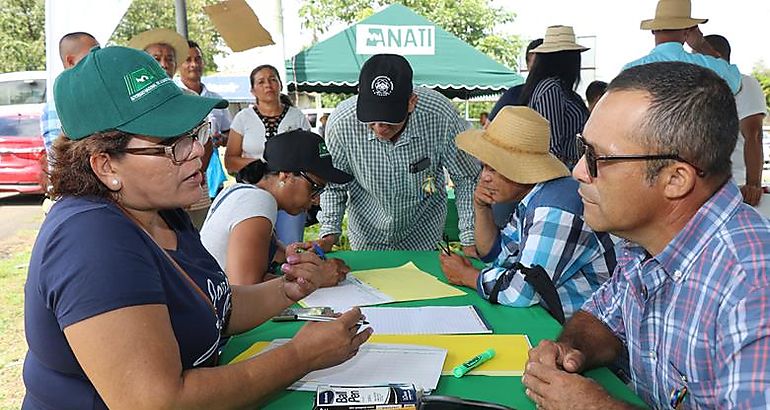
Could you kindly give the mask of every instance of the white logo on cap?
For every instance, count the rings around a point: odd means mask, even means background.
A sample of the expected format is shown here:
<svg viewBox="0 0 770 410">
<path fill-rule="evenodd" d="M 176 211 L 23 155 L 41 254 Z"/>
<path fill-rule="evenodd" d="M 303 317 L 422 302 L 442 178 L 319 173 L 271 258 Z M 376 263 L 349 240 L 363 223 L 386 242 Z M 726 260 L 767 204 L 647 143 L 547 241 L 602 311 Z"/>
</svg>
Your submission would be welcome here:
<svg viewBox="0 0 770 410">
<path fill-rule="evenodd" d="M 393 83 L 389 77 L 385 76 L 378 76 L 372 81 L 371 86 L 372 93 L 377 96 L 382 97 L 386 97 L 390 95 L 393 91 L 394 87 Z"/>
</svg>

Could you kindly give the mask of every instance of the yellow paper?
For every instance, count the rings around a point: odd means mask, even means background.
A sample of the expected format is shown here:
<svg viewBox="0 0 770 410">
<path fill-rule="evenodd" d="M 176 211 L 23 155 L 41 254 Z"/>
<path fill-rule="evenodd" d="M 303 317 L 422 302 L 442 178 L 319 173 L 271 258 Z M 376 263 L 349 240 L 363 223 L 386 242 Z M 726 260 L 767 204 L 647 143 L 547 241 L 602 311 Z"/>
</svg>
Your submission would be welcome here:
<svg viewBox="0 0 770 410">
<path fill-rule="evenodd" d="M 439 281 L 436 277 L 420 270 L 411 261 L 399 267 L 352 272 L 351 274 L 385 294 L 393 298 L 395 302 L 431 299 L 455 296 L 462 296 L 466 293 L 452 286 Z"/>
<path fill-rule="evenodd" d="M 271 342 L 263 341 L 257 342 L 230 361 L 229 364 L 234 364 L 248 359 L 258 354 L 268 346 Z"/>
<path fill-rule="evenodd" d="M 448 353 L 442 371 L 442 375 L 450 375 L 455 367 L 490 348 L 495 349 L 495 356 L 491 359 L 472 370 L 465 375 L 508 376 L 519 376 L 523 375 L 531 345 L 526 335 L 375 335 L 370 338 L 368 342 L 375 343 L 407 344 L 432 346 L 447 349 Z"/>
<path fill-rule="evenodd" d="M 526 335 L 378 335 L 374 334 L 366 343 L 404 344 L 431 346 L 447 349 L 447 354 L 442 371 L 442 375 L 451 375 L 453 368 L 490 348 L 495 349 L 495 357 L 473 369 L 464 376 L 473 375 L 496 376 L 523 376 L 531 345 Z M 248 359 L 260 353 L 270 342 L 261 341 L 256 343 L 236 357 L 229 364 L 233 364 Z"/>
</svg>

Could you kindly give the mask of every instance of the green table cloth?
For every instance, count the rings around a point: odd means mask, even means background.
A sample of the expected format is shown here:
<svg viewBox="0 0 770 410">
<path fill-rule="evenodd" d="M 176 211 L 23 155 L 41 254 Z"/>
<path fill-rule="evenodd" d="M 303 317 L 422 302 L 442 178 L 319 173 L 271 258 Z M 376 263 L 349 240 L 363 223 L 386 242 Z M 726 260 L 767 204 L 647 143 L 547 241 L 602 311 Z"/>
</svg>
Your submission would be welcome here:
<svg viewBox="0 0 770 410">
<path fill-rule="evenodd" d="M 533 346 L 543 339 L 554 339 L 560 331 L 560 326 L 542 307 L 514 308 L 491 304 L 469 289 L 461 288 L 468 293 L 464 296 L 390 304 L 386 306 L 439 306 L 476 305 L 497 334 L 526 334 Z M 435 394 L 458 396 L 463 398 L 495 402 L 518 409 L 535 409 L 534 404 L 526 397 L 520 377 L 467 376 L 459 379 L 449 376 L 442 376 Z M 411 261 L 421 269 L 446 282 L 439 265 L 437 252 L 421 251 L 344 251 L 332 255 L 345 260 L 353 271 L 398 266 Z M 227 363 L 257 341 L 268 341 L 278 338 L 291 338 L 301 326 L 301 322 L 267 322 L 251 331 L 232 337 L 222 352 L 221 363 Z M 602 385 L 614 396 L 640 406 L 645 405 L 632 391 L 607 369 L 597 369 L 585 373 Z M 314 392 L 283 391 L 276 394 L 261 408 L 274 409 L 312 409 Z M 479 345 L 480 351 L 486 348 Z"/>
</svg>

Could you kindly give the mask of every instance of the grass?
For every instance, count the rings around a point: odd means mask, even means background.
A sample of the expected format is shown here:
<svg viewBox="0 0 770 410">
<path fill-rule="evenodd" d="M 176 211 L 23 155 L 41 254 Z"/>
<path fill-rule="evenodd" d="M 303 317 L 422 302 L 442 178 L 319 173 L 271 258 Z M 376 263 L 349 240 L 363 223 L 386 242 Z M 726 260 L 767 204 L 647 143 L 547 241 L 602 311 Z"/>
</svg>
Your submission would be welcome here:
<svg viewBox="0 0 770 410">
<path fill-rule="evenodd" d="M 27 348 L 24 336 L 23 307 L 23 290 L 32 246 L 37 231 L 22 231 L 13 238 L 5 243 L 0 244 L 0 409 L 16 409 L 20 408 L 25 389 L 22 380 L 22 367 Z"/>
</svg>

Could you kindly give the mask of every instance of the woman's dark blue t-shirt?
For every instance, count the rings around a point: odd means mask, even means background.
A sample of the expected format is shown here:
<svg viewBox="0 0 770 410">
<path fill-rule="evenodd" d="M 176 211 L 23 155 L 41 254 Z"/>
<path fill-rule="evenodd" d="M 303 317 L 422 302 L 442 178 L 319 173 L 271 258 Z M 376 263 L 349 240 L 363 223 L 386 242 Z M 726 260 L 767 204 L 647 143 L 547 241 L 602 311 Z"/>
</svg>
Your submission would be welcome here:
<svg viewBox="0 0 770 410">
<path fill-rule="evenodd" d="M 216 306 L 216 316 L 211 307 L 174 266 L 150 237 L 111 202 L 92 198 L 64 198 L 56 203 L 42 225 L 32 252 L 25 292 L 25 330 L 29 350 L 25 360 L 23 374 L 27 391 L 22 407 L 26 409 L 95 409 L 107 408 L 75 358 L 63 332 L 67 326 L 100 314 L 125 307 L 149 304 L 163 304 L 167 306 L 184 369 L 213 365 L 226 315 L 231 305 L 231 292 L 226 277 L 212 256 L 206 251 L 188 217 L 182 210 L 161 211 L 161 215 L 177 236 L 177 250 L 168 252 Z"/>
</svg>

